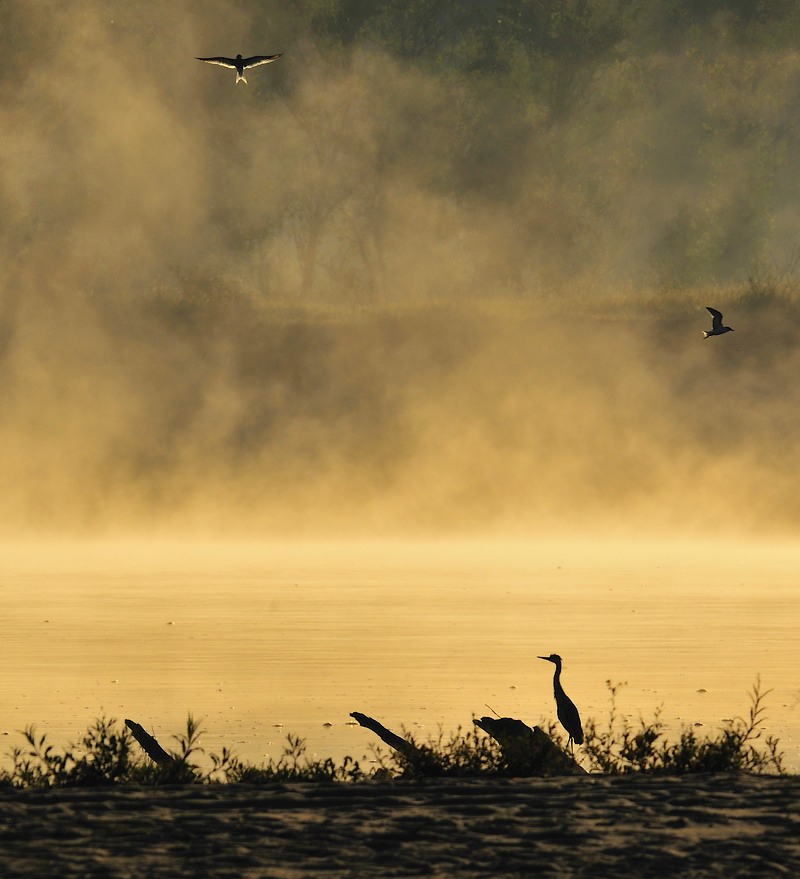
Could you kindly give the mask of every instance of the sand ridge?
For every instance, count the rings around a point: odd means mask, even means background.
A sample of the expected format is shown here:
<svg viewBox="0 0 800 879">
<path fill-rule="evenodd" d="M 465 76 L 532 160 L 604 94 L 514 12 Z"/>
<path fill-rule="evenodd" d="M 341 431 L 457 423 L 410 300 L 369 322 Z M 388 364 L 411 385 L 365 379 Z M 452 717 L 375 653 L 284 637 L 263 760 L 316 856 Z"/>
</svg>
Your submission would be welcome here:
<svg viewBox="0 0 800 879">
<path fill-rule="evenodd" d="M 344 785 L 287 784 L 258 787 L 233 785 L 0 791 L 0 875 L 7 877 L 184 877 L 358 877 L 439 876 L 443 877 L 582 876 L 771 877 L 800 875 L 800 779 L 796 777 L 758 777 L 732 773 L 717 776 L 592 778 L 588 779 L 419 781 Z"/>
</svg>

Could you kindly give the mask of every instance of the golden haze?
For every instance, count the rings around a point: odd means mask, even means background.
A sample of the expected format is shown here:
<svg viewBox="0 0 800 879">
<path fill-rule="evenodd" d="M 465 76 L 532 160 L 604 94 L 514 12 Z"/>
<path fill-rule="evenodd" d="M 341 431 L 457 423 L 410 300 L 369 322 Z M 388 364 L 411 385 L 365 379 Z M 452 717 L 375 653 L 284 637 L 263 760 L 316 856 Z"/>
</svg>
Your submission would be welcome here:
<svg viewBox="0 0 800 879">
<path fill-rule="evenodd" d="M 327 54 L 275 4 L 177 3 L 147 18 L 135 4 L 85 2 L 68 10 L 57 4 L 5 4 L 10 47 L 2 59 L 0 290 L 0 520 L 4 534 L 147 533 L 416 535 L 603 532 L 793 533 L 800 515 L 792 474 L 798 466 L 798 309 L 791 296 L 744 296 L 746 247 L 729 247 L 727 285 L 713 285 L 723 258 L 709 245 L 708 285 L 686 293 L 664 282 L 664 224 L 687 206 L 731 204 L 729 241 L 748 229 L 733 207 L 764 193 L 758 144 L 748 139 L 696 144 L 697 167 L 677 170 L 669 135 L 714 110 L 730 129 L 755 114 L 769 130 L 791 103 L 791 83 L 800 63 L 790 52 L 774 62 L 709 48 L 717 67 L 680 53 L 616 65 L 591 81 L 575 113 L 554 119 L 532 98 L 521 128 L 520 104 L 494 92 L 491 78 L 447 77 L 395 60 L 373 44 Z M 193 58 L 235 49 L 286 52 L 280 62 L 255 72 L 247 88 Z M 788 259 L 798 212 L 777 210 L 764 258 Z M 736 333 L 703 342 L 707 303 L 722 307 Z M 748 79 L 735 108 L 719 100 L 732 75 Z M 665 100 L 646 101 L 632 86 L 643 79 L 663 88 Z M 460 191 L 451 181 L 454 155 L 464 175 Z M 707 240 L 700 234 L 692 258 L 696 269 Z"/>
</svg>

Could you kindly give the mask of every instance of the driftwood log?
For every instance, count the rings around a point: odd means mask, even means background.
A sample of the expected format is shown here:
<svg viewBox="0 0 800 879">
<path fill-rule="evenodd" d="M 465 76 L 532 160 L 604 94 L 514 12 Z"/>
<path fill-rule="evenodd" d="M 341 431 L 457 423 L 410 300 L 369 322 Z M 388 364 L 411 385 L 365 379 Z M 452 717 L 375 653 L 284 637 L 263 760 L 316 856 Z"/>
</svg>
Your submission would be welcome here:
<svg viewBox="0 0 800 879">
<path fill-rule="evenodd" d="M 474 724 L 484 731 L 499 743 L 509 774 L 519 777 L 536 776 L 541 777 L 586 774 L 586 770 L 579 766 L 570 755 L 563 751 L 538 727 L 531 728 L 518 719 L 508 718 L 493 718 L 488 716 L 473 720 Z"/>
<path fill-rule="evenodd" d="M 125 724 L 130 730 L 133 736 L 148 756 L 157 764 L 161 766 L 165 766 L 173 764 L 174 758 L 160 746 L 156 739 L 152 736 L 139 724 L 129 719 L 125 719 Z"/>
</svg>

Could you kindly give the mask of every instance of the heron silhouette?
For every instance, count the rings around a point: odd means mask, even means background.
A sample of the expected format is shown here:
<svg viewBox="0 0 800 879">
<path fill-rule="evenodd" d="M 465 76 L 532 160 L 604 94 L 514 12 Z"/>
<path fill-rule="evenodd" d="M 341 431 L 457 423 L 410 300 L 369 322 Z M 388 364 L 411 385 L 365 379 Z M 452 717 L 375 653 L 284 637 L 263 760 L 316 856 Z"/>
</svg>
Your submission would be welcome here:
<svg viewBox="0 0 800 879">
<path fill-rule="evenodd" d="M 561 686 L 560 679 L 562 660 L 558 654 L 552 654 L 548 656 L 539 656 L 538 658 L 554 663 L 555 669 L 553 680 L 554 695 L 557 707 L 557 715 L 559 720 L 569 734 L 567 746 L 574 754 L 574 746 L 573 742 L 579 745 L 583 744 L 584 739 L 580 716 L 575 705 L 566 694 Z"/>
<path fill-rule="evenodd" d="M 244 73 L 245 70 L 275 61 L 281 57 L 283 53 L 264 56 L 255 56 L 243 58 L 241 54 L 237 54 L 236 58 L 219 57 L 206 57 L 202 58 L 198 57 L 195 59 L 208 63 L 236 70 L 236 83 L 242 82 L 247 83 Z"/>
<path fill-rule="evenodd" d="M 712 315 L 712 329 L 709 331 L 703 331 L 704 338 L 708 338 L 715 335 L 720 335 L 734 330 L 733 328 L 723 325 L 723 316 L 721 312 L 711 307 L 706 307 L 706 310 Z"/>
</svg>

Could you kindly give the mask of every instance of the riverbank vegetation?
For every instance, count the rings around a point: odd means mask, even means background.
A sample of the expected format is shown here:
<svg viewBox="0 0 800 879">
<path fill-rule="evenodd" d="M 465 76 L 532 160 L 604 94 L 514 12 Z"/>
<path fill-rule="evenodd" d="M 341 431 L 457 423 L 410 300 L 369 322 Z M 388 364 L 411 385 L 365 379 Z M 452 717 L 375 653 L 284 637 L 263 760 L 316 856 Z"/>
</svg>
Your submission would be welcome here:
<svg viewBox="0 0 800 879">
<path fill-rule="evenodd" d="M 241 761 L 229 749 L 206 755 L 200 743 L 203 731 L 199 722 L 189 715 L 185 732 L 172 736 L 175 743 L 166 762 L 158 764 L 146 757 L 126 727 L 109 718 L 98 718 L 77 743 L 61 750 L 31 726 L 23 732 L 24 744 L 11 749 L 11 767 L 0 771 L 0 785 L 23 788 L 117 784 L 236 783 L 259 784 L 282 782 L 351 782 L 405 778 L 502 777 L 510 774 L 497 743 L 474 728 L 467 732 L 460 729 L 421 744 L 407 734 L 405 738 L 425 757 L 411 761 L 400 751 L 373 748 L 369 767 L 347 756 L 342 762 L 308 757 L 303 740 L 289 733 L 283 755 L 256 766 Z M 698 773 L 744 771 L 761 774 L 784 774 L 783 759 L 778 739 L 763 733 L 766 693 L 757 680 L 752 690 L 749 715 L 728 720 L 716 733 L 702 737 L 692 727 L 681 730 L 677 740 L 669 736 L 658 715 L 635 726 L 615 712 L 615 696 L 619 686 L 609 684 L 612 710 L 605 726 L 590 718 L 585 725 L 585 741 L 575 758 L 589 773 L 612 775 L 639 773 L 678 775 Z M 563 738 L 555 723 L 542 727 L 554 741 L 563 746 Z"/>
</svg>

